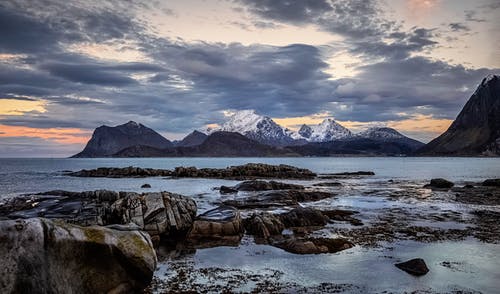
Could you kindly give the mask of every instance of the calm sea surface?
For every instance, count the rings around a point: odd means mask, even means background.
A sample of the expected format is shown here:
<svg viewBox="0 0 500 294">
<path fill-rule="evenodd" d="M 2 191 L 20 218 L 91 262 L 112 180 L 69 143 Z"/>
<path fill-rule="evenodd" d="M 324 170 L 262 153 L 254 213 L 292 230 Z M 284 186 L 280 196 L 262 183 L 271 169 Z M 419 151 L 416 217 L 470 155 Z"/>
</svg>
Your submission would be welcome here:
<svg viewBox="0 0 500 294">
<path fill-rule="evenodd" d="M 28 159 L 24 158 L 20 159 L 9 158 L 0 160 L 0 198 L 26 193 L 39 192 L 57 189 L 77 191 L 104 189 L 127 191 L 140 191 L 140 185 L 146 181 L 154 186 L 152 191 L 164 190 L 192 195 L 205 191 L 207 185 L 214 186 L 221 182 L 229 181 L 196 179 L 166 180 L 161 178 L 139 179 L 75 178 L 62 175 L 62 171 L 86 169 L 101 167 L 121 167 L 132 166 L 169 169 L 179 166 L 213 167 L 218 168 L 254 162 L 274 164 L 286 164 L 306 168 L 318 173 L 327 173 L 364 170 L 373 171 L 377 174 L 369 180 L 398 179 L 421 181 L 426 181 L 432 178 L 441 177 L 454 181 L 479 181 L 487 178 L 500 177 L 500 158 L 400 158 L 392 157 L 358 158 L 349 157 L 343 158 L 328 158 L 145 158 L 136 158 L 124 159 L 120 158 L 92 159 L 46 159 L 40 158 Z"/>
</svg>

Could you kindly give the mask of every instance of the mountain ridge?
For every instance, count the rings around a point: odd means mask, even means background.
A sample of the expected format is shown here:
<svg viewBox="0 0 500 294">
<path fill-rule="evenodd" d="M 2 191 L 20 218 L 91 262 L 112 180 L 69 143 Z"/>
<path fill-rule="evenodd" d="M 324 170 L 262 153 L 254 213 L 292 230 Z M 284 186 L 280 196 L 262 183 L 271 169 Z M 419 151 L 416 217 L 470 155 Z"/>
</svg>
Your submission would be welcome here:
<svg viewBox="0 0 500 294">
<path fill-rule="evenodd" d="M 475 156 L 479 155 L 494 156 L 500 156 L 500 75 L 488 75 L 481 82 L 448 129 L 442 134 L 428 143 L 417 151 L 417 155 L 424 155 L 437 156 L 441 155 L 466 156 Z"/>
</svg>

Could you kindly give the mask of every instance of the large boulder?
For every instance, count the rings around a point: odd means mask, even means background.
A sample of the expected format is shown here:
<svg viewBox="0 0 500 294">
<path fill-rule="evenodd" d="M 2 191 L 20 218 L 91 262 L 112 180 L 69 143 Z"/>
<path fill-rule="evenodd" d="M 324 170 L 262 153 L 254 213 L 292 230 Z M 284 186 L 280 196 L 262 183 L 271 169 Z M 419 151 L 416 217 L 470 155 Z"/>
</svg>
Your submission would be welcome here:
<svg viewBox="0 0 500 294">
<path fill-rule="evenodd" d="M 151 282 L 157 262 L 157 258 L 149 236 L 145 233 L 131 228 L 124 228 L 119 230 L 93 226 L 83 227 L 62 222 L 39 218 L 0 221 L 0 260 L 2 265 L 0 269 L 0 293 L 131 293 L 140 292 Z"/>
<path fill-rule="evenodd" d="M 429 270 L 424 260 L 420 258 L 414 258 L 416 259 L 409 260 L 405 262 L 395 264 L 395 266 L 404 271 L 410 274 L 417 276 L 426 275 L 429 271 Z"/>
<path fill-rule="evenodd" d="M 430 184 L 425 185 L 424 188 L 439 189 L 449 189 L 453 187 L 454 185 L 454 183 L 442 178 L 434 178 L 436 179 L 431 179 Z"/>
<path fill-rule="evenodd" d="M 283 224 L 287 227 L 296 227 L 319 226 L 325 226 L 328 222 L 329 218 L 327 216 L 323 215 L 321 211 L 312 208 L 308 208 L 298 207 L 286 213 L 280 215 L 280 218 Z"/>
<path fill-rule="evenodd" d="M 258 238 L 263 238 L 267 240 L 269 237 L 274 236 L 281 235 L 285 227 L 281 220 L 280 216 L 275 214 L 265 212 L 260 214 L 254 213 L 248 218 L 244 221 L 245 228 L 247 233 L 254 236 Z"/>
<path fill-rule="evenodd" d="M 192 227 L 187 236 L 188 243 L 193 246 L 199 248 L 217 246 L 235 246 L 239 244 L 244 232 L 244 228 L 240 214 L 236 208 L 229 206 L 220 206 L 198 216 L 194 222 Z"/>
</svg>

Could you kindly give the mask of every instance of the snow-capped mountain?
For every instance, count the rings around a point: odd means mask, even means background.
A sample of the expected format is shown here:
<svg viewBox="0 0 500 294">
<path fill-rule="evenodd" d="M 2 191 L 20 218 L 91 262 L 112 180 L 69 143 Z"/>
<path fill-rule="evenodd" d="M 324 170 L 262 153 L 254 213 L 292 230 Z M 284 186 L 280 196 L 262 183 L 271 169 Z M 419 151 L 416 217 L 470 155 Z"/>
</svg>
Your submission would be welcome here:
<svg viewBox="0 0 500 294">
<path fill-rule="evenodd" d="M 370 139 L 383 142 L 394 142 L 403 143 L 409 146 L 414 149 L 420 148 L 424 145 L 422 142 L 412 139 L 400 133 L 396 130 L 392 128 L 386 127 L 373 127 L 366 130 L 356 134 L 354 137 L 359 138 L 366 139 Z"/>
<path fill-rule="evenodd" d="M 253 110 L 241 110 L 243 111 L 238 111 L 231 115 L 228 121 L 218 127 L 209 129 L 206 131 L 210 134 L 218 131 L 235 132 L 239 133 L 249 138 L 264 144 L 272 145 L 276 146 L 293 144 L 295 140 L 292 137 L 293 132 L 291 130 L 284 128 L 273 121 L 270 117 L 259 115 Z"/>
<path fill-rule="evenodd" d="M 331 118 L 328 118 L 324 120 L 319 124 L 310 127 L 311 131 L 309 136 L 304 138 L 310 142 L 326 142 L 335 140 L 344 139 L 352 136 L 351 131 L 341 125 Z"/>
<path fill-rule="evenodd" d="M 390 139 L 395 139 L 408 138 L 392 128 L 384 127 L 373 127 L 368 129 L 357 134 L 356 135 L 357 137 L 373 139 L 381 140 Z"/>
</svg>

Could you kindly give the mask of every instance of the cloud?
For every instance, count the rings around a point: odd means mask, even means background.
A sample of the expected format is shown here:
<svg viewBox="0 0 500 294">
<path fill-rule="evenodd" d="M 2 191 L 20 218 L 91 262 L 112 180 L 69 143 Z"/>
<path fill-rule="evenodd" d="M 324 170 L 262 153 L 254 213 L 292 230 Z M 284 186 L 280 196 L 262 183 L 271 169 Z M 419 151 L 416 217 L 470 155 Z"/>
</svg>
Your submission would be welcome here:
<svg viewBox="0 0 500 294">
<path fill-rule="evenodd" d="M 470 27 L 465 24 L 461 23 L 450 23 L 449 26 L 451 29 L 451 30 L 456 32 L 459 31 L 470 31 Z"/>
<path fill-rule="evenodd" d="M 76 129 L 89 131 L 102 124 L 115 125 L 134 119 L 163 133 L 186 133 L 207 124 L 222 122 L 224 110 L 252 109 L 275 118 L 307 117 L 315 113 L 330 113 L 340 120 L 367 123 L 374 121 L 403 121 L 414 118 L 415 113 L 439 119 L 453 118 L 485 74 L 499 72 L 494 69 L 472 69 L 422 57 L 421 53 L 440 45 L 437 41 L 439 32 L 434 29 L 415 27 L 404 31 L 400 25 L 386 18 L 377 1 L 289 1 L 275 0 L 239 1 L 253 16 L 248 22 L 258 28 L 274 29 L 282 25 L 315 26 L 321 30 L 340 35 L 343 39 L 340 45 L 313 46 L 306 44 L 293 44 L 282 46 L 255 44 L 191 42 L 160 37 L 141 20 L 138 10 L 151 8 L 149 2 L 133 1 L 86 2 L 46 0 L 26 1 L 11 1 L 0 3 L 0 54 L 16 57 L 0 59 L 0 98 L 42 102 L 44 111 L 0 114 L 0 124 L 12 127 L 38 129 Z M 353 78 L 337 79 L 329 63 L 331 55 L 346 52 L 357 59 Z M 41 138 L 16 136 L 11 146 L 38 144 L 46 147 L 32 147 L 33 152 L 45 152 L 64 136 L 56 132 Z M 108 58 L 111 53 L 129 49 L 138 62 L 126 62 L 127 58 Z M 99 48 L 106 48 L 108 54 L 99 54 Z M 460 30 L 464 24 L 456 22 L 455 29 Z"/>
</svg>

